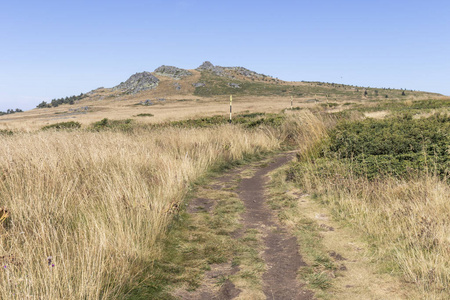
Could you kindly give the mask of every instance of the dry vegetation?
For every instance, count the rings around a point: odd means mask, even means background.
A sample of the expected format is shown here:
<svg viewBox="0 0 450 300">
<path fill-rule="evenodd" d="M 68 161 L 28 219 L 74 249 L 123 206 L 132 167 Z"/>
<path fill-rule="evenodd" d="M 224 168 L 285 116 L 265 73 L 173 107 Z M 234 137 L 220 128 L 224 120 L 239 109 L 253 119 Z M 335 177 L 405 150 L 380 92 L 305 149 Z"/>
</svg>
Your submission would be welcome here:
<svg viewBox="0 0 450 300">
<path fill-rule="evenodd" d="M 142 272 L 162 251 L 157 241 L 163 238 L 168 225 L 193 181 L 197 179 L 212 165 L 229 161 L 242 159 L 246 155 L 278 149 L 281 131 L 267 130 L 245 130 L 237 126 L 228 125 L 204 129 L 192 129 L 166 128 L 152 131 L 140 130 L 130 133 L 108 131 L 96 132 L 74 131 L 45 131 L 1 137 L 0 154 L 0 190 L 2 211 L 0 257 L 2 265 L 0 276 L 0 298 L 7 299 L 39 298 L 44 299 L 90 299 L 122 297 L 125 292 L 137 284 L 136 278 L 142 278 Z"/>
<path fill-rule="evenodd" d="M 439 99 L 436 103 L 416 101 L 397 101 L 402 104 L 392 109 L 392 102 L 346 102 L 346 98 L 330 104 L 324 97 L 318 105 L 305 102 L 309 98 L 296 98 L 294 104 L 299 110 L 287 113 L 289 117 L 276 126 L 256 125 L 250 129 L 242 125 L 216 125 L 199 129 L 188 122 L 180 122 L 177 127 L 165 126 L 158 127 L 142 126 L 142 123 L 159 122 L 216 114 L 227 110 L 228 97 L 204 98 L 185 94 L 184 98 L 168 97 L 166 102 L 150 107 L 133 105 L 149 96 L 142 93 L 141 98 L 92 100 L 82 103 L 93 108 L 85 114 L 67 115 L 69 105 L 16 114 L 11 121 L 2 121 L 0 129 L 14 130 L 12 135 L 0 133 L 0 258 L 2 269 L 0 273 L 0 298 L 9 299 L 40 298 L 45 299 L 75 298 L 80 299 L 121 298 L 138 286 L 152 262 L 161 256 L 162 247 L 159 242 L 165 238 L 167 229 L 192 184 L 214 165 L 237 160 L 253 154 L 280 149 L 282 141 L 295 142 L 300 150 L 301 168 L 293 167 L 289 174 L 301 189 L 313 195 L 316 200 L 332 210 L 335 217 L 348 223 L 365 236 L 372 250 L 374 261 L 384 266 L 384 271 L 392 272 L 417 285 L 425 297 L 440 299 L 448 295 L 450 250 L 447 230 L 450 213 L 448 179 L 423 171 L 415 176 L 372 178 L 355 173 L 348 166 L 329 159 L 323 164 L 317 165 L 318 143 L 336 123 L 338 118 L 359 119 L 365 113 L 385 118 L 412 108 L 418 113 L 433 113 L 437 110 L 448 114 L 448 99 Z M 277 112 L 289 106 L 291 100 L 286 97 L 246 97 L 235 102 L 235 111 L 260 112 Z M 144 113 L 154 115 L 131 123 L 135 130 L 114 130 L 86 131 L 87 125 L 104 118 L 124 119 Z M 35 130 L 45 125 L 68 120 L 79 121 L 84 127 L 70 131 L 49 130 L 25 133 L 15 129 Z M 303 108 L 312 108 L 317 112 L 337 113 L 330 118 L 319 118 Z"/>
<path fill-rule="evenodd" d="M 321 203 L 331 208 L 335 217 L 349 223 L 357 230 L 363 233 L 372 249 L 373 261 L 381 265 L 384 270 L 401 276 L 407 282 L 414 283 L 421 291 L 422 297 L 432 299 L 447 299 L 450 273 L 448 262 L 450 258 L 448 235 L 448 221 L 450 217 L 450 189 L 447 183 L 433 176 L 425 176 L 412 180 L 404 180 L 388 179 L 377 182 L 370 182 L 361 178 L 348 179 L 336 178 L 325 180 L 314 177 L 310 172 L 301 178 L 301 185 L 306 190 L 315 192 Z"/>
<path fill-rule="evenodd" d="M 367 120 L 359 123 L 348 122 L 331 132 L 331 138 L 324 138 L 324 143 L 316 147 L 306 156 L 301 156 L 299 162 L 293 165 L 288 173 L 288 177 L 298 184 L 303 191 L 311 194 L 313 199 L 330 209 L 334 217 L 349 225 L 363 235 L 371 251 L 372 261 L 381 271 L 399 275 L 405 282 L 414 284 L 423 299 L 448 299 L 450 278 L 450 246 L 448 232 L 450 213 L 450 188 L 448 179 L 449 131 L 448 117 L 440 115 L 426 119 L 390 119 L 383 121 Z"/>
<path fill-rule="evenodd" d="M 84 100 L 82 104 L 77 104 L 72 106 L 64 105 L 54 108 L 44 108 L 6 116 L 0 116 L 0 129 L 33 131 L 47 125 L 61 122 L 72 121 L 80 122 L 84 127 L 103 118 L 116 119 L 136 118 L 138 114 L 152 114 L 155 116 L 144 118 L 139 118 L 139 122 L 146 123 L 159 123 L 169 121 L 183 120 L 189 118 L 195 118 L 206 117 L 220 114 L 225 115 L 229 110 L 229 95 L 225 96 L 219 96 L 206 100 L 201 97 L 194 96 L 172 97 L 166 97 L 166 101 L 157 103 L 151 106 L 134 105 L 150 97 L 143 95 L 132 99 L 92 101 Z M 290 106 L 290 98 L 254 97 L 233 97 L 233 113 L 252 112 L 257 112 L 276 113 Z M 68 111 L 70 109 L 76 109 L 86 106 L 91 107 L 88 111 L 78 114 L 74 114 Z M 311 107 L 315 104 L 303 103 L 303 99 L 294 99 L 294 106 Z"/>
</svg>

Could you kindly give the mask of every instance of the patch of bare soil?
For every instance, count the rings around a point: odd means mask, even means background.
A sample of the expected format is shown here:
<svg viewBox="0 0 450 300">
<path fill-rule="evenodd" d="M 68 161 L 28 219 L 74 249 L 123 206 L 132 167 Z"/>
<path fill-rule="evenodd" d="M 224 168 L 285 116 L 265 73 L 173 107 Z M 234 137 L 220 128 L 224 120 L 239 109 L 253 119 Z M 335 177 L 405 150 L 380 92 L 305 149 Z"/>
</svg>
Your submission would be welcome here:
<svg viewBox="0 0 450 300">
<path fill-rule="evenodd" d="M 390 113 L 387 111 L 377 111 L 375 112 L 368 112 L 364 113 L 364 116 L 367 118 L 379 119 L 383 119 Z"/>
<path fill-rule="evenodd" d="M 194 213 L 204 211 L 211 212 L 211 211 L 214 206 L 214 201 L 210 200 L 212 199 L 202 198 L 194 198 L 189 204 L 187 208 L 187 212 L 190 213 Z"/>
<path fill-rule="evenodd" d="M 228 262 L 223 264 L 215 264 L 211 266 L 211 270 L 206 272 L 201 286 L 194 291 L 187 291 L 183 289 L 180 289 L 174 292 L 173 295 L 181 299 L 190 300 L 225 300 L 232 299 L 238 296 L 240 292 L 230 280 L 227 278 L 221 286 L 217 286 L 217 280 L 234 274 L 240 270 L 236 267 L 232 267 Z"/>
</svg>

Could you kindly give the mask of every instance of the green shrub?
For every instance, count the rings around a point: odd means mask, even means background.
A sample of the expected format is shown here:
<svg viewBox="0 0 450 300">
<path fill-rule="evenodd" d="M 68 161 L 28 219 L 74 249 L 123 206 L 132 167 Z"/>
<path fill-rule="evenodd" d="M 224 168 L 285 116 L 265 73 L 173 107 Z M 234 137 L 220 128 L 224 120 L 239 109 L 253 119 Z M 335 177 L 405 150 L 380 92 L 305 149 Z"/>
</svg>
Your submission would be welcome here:
<svg viewBox="0 0 450 300">
<path fill-rule="evenodd" d="M 399 117 L 382 120 L 367 119 L 360 121 L 344 121 L 337 125 L 335 129 L 331 131 L 328 139 L 322 143 L 320 152 L 315 158 L 313 165 L 318 176 L 330 174 L 337 177 L 336 170 L 352 170 L 341 176 L 354 175 L 364 176 L 371 179 L 383 176 L 394 176 L 398 177 L 415 174 L 419 171 L 425 171 L 434 172 L 442 177 L 450 176 L 450 117 L 437 114 L 425 119 L 414 119 L 407 114 Z M 301 165 L 296 167 L 301 169 Z"/>
<path fill-rule="evenodd" d="M 139 117 L 153 117 L 154 115 L 150 113 L 142 113 L 135 116 Z"/>
<path fill-rule="evenodd" d="M 103 130 L 112 130 L 129 131 L 133 129 L 133 120 L 131 119 L 119 120 L 110 120 L 106 118 L 92 124 L 91 128 L 98 131 Z"/>
<path fill-rule="evenodd" d="M 42 127 L 42 130 L 57 129 L 55 130 L 72 129 L 77 129 L 81 127 L 81 124 L 78 122 L 73 121 L 69 121 L 67 122 L 62 122 L 49 125 Z"/>
<path fill-rule="evenodd" d="M 450 100 L 446 99 L 430 99 L 428 100 L 414 101 L 411 106 L 412 109 L 434 109 L 445 108 L 450 108 Z"/>
<path fill-rule="evenodd" d="M 411 115 L 403 115 L 398 117 L 384 120 L 378 120 L 368 119 L 356 122 L 345 122 L 340 124 L 330 134 L 331 143 L 330 150 L 339 154 L 340 157 L 352 157 L 362 155 L 396 155 L 410 153 L 418 153 L 425 150 L 430 156 L 439 155 L 437 156 L 445 155 L 450 141 L 450 118 L 445 116 L 435 115 L 429 118 L 413 120 Z"/>
<path fill-rule="evenodd" d="M 331 108 L 336 107 L 340 104 L 332 102 L 327 102 L 329 103 L 324 103 L 318 104 L 321 106 L 325 108 Z"/>
<path fill-rule="evenodd" d="M 284 120 L 284 115 L 280 114 L 253 113 L 252 113 L 236 114 L 232 119 L 232 124 L 240 124 L 248 128 L 252 128 L 257 127 L 262 125 L 271 126 L 281 126 Z M 207 127 L 225 124 L 229 123 L 229 117 L 222 115 L 216 115 L 216 116 L 193 119 L 172 122 L 169 124 L 173 126 L 186 127 Z"/>
<path fill-rule="evenodd" d="M 378 103 L 374 106 L 368 107 L 359 107 L 358 110 L 365 112 L 378 111 L 387 110 L 398 113 L 402 114 L 407 113 L 414 113 L 427 112 L 432 110 L 450 108 L 450 100 L 446 99 L 433 99 L 412 101 L 394 100 L 389 100 L 385 99 L 385 100 Z M 385 98 L 389 98 L 387 94 Z"/>
<path fill-rule="evenodd" d="M 9 130 L 3 129 L 1 130 L 0 131 L 0 136 L 11 135 L 13 135 L 13 131 Z"/>
<path fill-rule="evenodd" d="M 191 127 L 197 128 L 201 128 L 213 126 L 222 124 L 226 124 L 228 122 L 228 118 L 224 116 L 213 116 L 211 117 L 207 117 L 196 119 L 190 119 L 178 121 L 171 122 L 170 125 L 173 126 L 182 127 L 193 128 Z"/>
</svg>

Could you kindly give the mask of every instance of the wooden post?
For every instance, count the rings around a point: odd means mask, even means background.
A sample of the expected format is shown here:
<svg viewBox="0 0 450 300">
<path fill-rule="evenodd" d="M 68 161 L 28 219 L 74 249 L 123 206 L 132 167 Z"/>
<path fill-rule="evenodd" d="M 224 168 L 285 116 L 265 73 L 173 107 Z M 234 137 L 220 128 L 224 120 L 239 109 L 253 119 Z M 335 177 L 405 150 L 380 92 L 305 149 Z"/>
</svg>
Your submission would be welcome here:
<svg viewBox="0 0 450 300">
<path fill-rule="evenodd" d="M 293 96 L 291 96 L 291 110 L 293 110 Z"/>
<path fill-rule="evenodd" d="M 231 125 L 232 119 L 232 95 L 230 95 L 230 115 L 229 122 Z"/>
</svg>

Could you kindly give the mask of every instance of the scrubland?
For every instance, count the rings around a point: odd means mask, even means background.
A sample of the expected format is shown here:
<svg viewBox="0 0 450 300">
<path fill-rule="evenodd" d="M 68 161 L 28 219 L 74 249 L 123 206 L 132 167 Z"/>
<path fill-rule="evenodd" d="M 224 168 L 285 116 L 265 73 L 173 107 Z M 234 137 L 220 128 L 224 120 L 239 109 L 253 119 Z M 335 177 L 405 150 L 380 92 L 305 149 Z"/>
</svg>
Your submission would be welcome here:
<svg viewBox="0 0 450 300">
<path fill-rule="evenodd" d="M 411 115 L 405 114 L 381 120 L 370 119 L 338 122 L 324 137 L 322 141 L 290 167 L 287 176 L 314 199 L 332 212 L 333 216 L 363 235 L 369 249 L 369 254 L 380 271 L 398 275 L 401 279 L 417 288 L 421 299 L 448 299 L 450 275 L 450 245 L 448 232 L 450 215 L 450 188 L 449 184 L 450 160 L 450 118 L 446 115 L 436 115 L 426 118 L 413 119 Z"/>
</svg>

